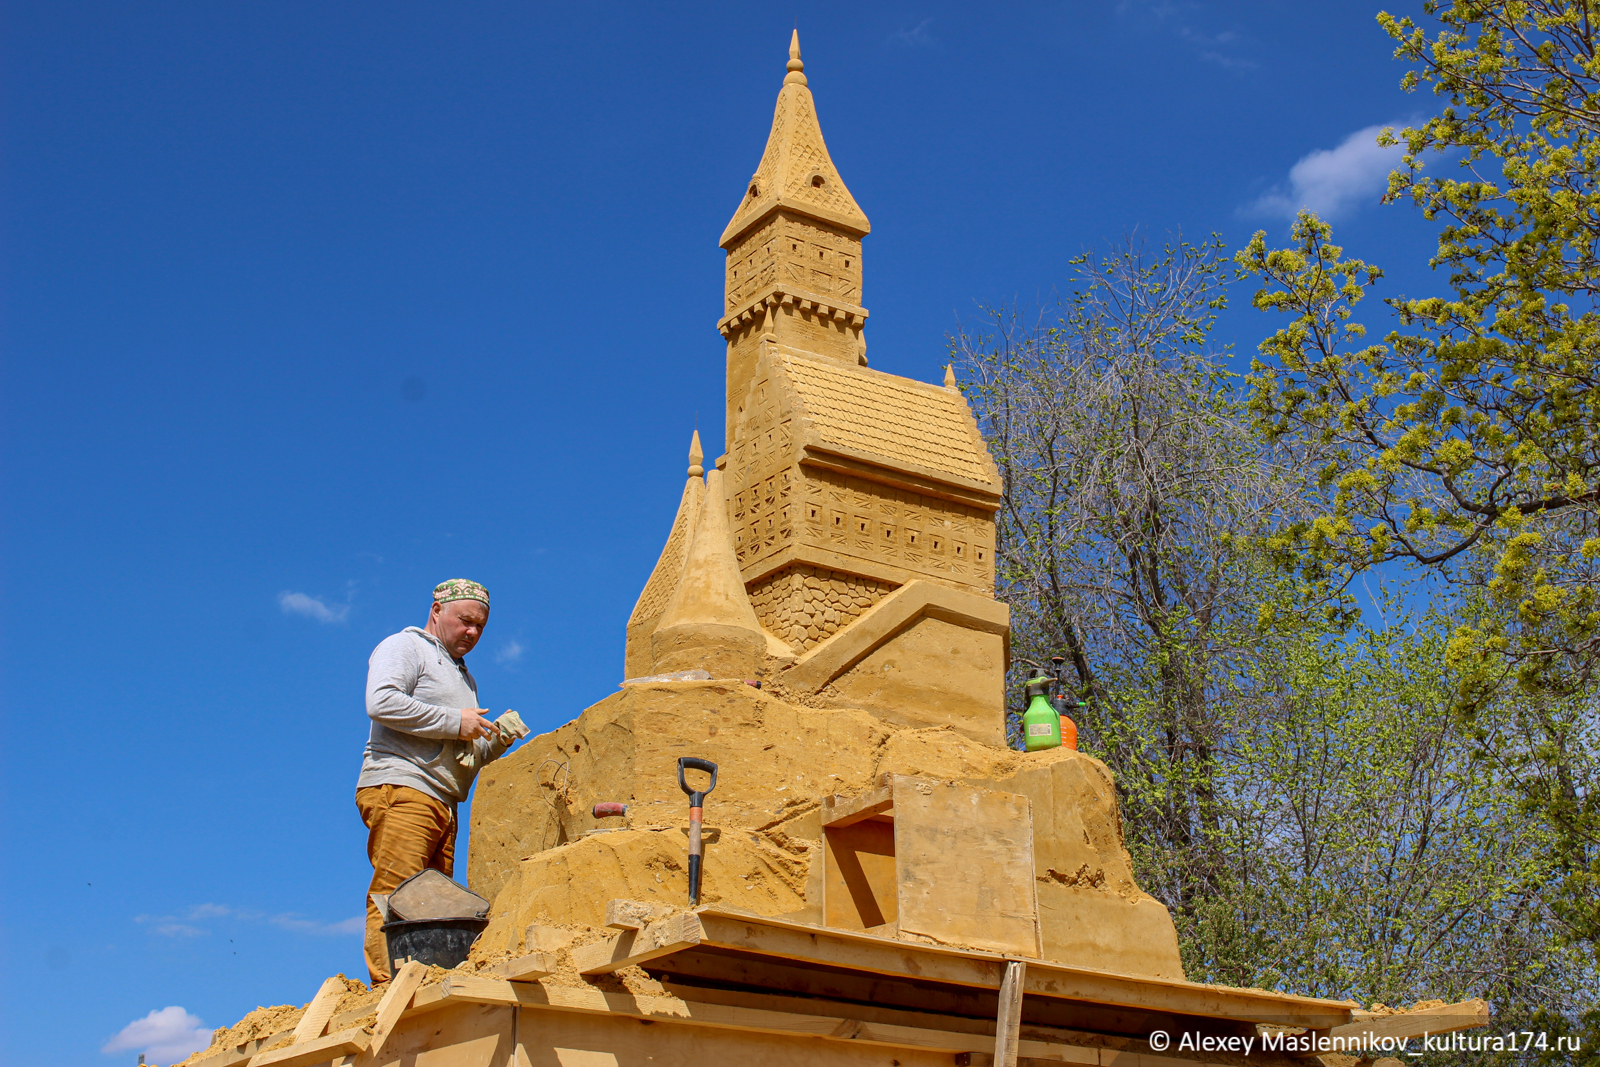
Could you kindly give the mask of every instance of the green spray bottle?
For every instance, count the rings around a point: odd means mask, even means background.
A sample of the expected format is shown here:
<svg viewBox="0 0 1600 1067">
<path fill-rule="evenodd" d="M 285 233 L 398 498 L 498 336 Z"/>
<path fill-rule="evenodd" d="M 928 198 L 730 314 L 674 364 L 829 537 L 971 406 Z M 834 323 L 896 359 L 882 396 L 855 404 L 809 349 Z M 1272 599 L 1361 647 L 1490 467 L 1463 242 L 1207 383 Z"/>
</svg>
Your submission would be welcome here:
<svg viewBox="0 0 1600 1067">
<path fill-rule="evenodd" d="M 1062 744 L 1060 716 L 1051 703 L 1047 694 L 1053 680 L 1049 677 L 1040 673 L 1026 683 L 1026 693 L 1030 701 L 1022 718 L 1026 751 L 1035 751 L 1058 747 Z"/>
</svg>

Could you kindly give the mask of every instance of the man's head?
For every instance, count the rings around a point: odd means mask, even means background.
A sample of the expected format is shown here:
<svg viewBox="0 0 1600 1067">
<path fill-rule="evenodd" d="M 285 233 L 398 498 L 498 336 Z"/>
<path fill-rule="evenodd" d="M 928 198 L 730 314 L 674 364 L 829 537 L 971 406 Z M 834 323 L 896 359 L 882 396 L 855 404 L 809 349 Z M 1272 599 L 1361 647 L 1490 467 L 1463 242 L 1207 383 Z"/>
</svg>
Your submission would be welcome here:
<svg viewBox="0 0 1600 1067">
<path fill-rule="evenodd" d="M 489 595 L 483 585 L 464 579 L 453 579 L 439 584 L 434 591 L 434 601 L 431 607 L 426 631 L 436 636 L 454 658 L 461 659 L 478 643 L 489 614 Z"/>
</svg>

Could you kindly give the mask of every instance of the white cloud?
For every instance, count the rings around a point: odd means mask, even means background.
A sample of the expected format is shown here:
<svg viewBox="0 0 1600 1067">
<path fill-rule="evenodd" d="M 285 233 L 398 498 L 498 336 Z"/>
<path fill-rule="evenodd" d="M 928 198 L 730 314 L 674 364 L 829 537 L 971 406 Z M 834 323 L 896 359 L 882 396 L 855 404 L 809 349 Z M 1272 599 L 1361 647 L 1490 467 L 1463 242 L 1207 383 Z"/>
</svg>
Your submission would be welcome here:
<svg viewBox="0 0 1600 1067">
<path fill-rule="evenodd" d="M 206 930 L 186 924 L 169 922 L 159 924 L 154 927 L 155 932 L 164 936 L 175 937 L 196 937 L 206 935 Z"/>
<path fill-rule="evenodd" d="M 900 29 L 891 36 L 893 40 L 906 47 L 931 47 L 936 43 L 927 29 L 934 19 L 928 18 L 923 20 L 914 27 Z"/>
<path fill-rule="evenodd" d="M 154 1011 L 128 1024 L 102 1047 L 102 1052 L 107 1054 L 129 1051 L 142 1051 L 147 1059 L 156 1063 L 174 1063 L 211 1044 L 212 1031 L 204 1026 L 200 1019 L 179 1006 L 171 1006 Z"/>
<path fill-rule="evenodd" d="M 1188 0 L 1121 0 L 1113 7 L 1117 15 L 1145 27 L 1171 34 L 1181 41 L 1202 61 L 1230 71 L 1245 71 L 1258 67 L 1256 61 L 1239 53 L 1250 48 L 1251 43 L 1240 31 L 1229 29 L 1212 31 L 1201 27 L 1197 22 L 1208 20 L 1206 5 Z"/>
<path fill-rule="evenodd" d="M 330 606 L 322 600 L 302 593 L 285 591 L 279 594 L 278 600 L 284 614 L 298 614 L 326 623 L 342 622 L 348 614 L 349 604 Z"/>
<path fill-rule="evenodd" d="M 319 935 L 342 936 L 365 933 L 365 916 L 357 916 L 333 923 L 324 923 L 303 919 L 293 913 L 268 917 L 268 922 L 283 929 L 299 932 Z"/>
<path fill-rule="evenodd" d="M 519 641 L 512 639 L 505 644 L 494 655 L 495 662 L 502 664 L 516 663 L 521 660 L 525 652 L 525 648 Z"/>
<path fill-rule="evenodd" d="M 1373 125 L 1352 133 L 1333 149 L 1318 149 L 1301 158 L 1289 171 L 1287 188 L 1277 185 L 1241 211 L 1245 214 L 1291 217 L 1303 207 L 1326 219 L 1334 218 L 1364 203 L 1376 203 L 1386 186 L 1388 173 L 1398 165 L 1403 155 L 1403 146 L 1381 147 L 1376 142 L 1383 125 Z"/>
<path fill-rule="evenodd" d="M 171 937 L 196 937 L 208 934 L 209 930 L 190 924 L 207 919 L 230 918 L 239 922 L 271 925 L 294 932 L 326 936 L 343 936 L 364 933 L 366 918 L 362 915 L 330 923 L 306 919 L 295 913 L 268 914 L 260 911 L 233 908 L 213 903 L 205 903 L 191 907 L 181 916 L 155 916 L 144 914 L 136 916 L 134 921 L 141 924 L 150 924 L 154 933 Z"/>
</svg>

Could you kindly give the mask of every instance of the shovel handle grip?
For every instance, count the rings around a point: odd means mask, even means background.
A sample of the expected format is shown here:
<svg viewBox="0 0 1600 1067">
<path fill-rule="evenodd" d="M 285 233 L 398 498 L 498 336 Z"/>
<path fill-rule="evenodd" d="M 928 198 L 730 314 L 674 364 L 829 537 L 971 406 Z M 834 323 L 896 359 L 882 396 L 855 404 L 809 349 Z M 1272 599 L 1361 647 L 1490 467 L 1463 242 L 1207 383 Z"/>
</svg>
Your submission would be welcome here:
<svg viewBox="0 0 1600 1067">
<path fill-rule="evenodd" d="M 677 763 L 678 778 L 681 790 L 690 796 L 692 806 L 700 806 L 700 799 L 715 789 L 717 782 L 717 765 L 711 761 L 695 757 L 679 757 Z M 703 790 L 695 790 L 686 782 L 686 769 L 694 769 L 708 773 L 711 779 L 709 785 Z"/>
</svg>

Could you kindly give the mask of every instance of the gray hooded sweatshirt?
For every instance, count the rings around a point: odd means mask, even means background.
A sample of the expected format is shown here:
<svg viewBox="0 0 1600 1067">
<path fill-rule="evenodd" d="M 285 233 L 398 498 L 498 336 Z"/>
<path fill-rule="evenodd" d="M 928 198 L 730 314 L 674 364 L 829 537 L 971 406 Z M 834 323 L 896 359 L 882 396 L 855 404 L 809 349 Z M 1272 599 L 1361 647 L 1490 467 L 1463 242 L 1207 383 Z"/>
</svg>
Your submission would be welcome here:
<svg viewBox="0 0 1600 1067">
<path fill-rule="evenodd" d="M 370 656 L 366 694 L 367 714 L 372 721 L 357 787 L 393 784 L 417 789 L 452 807 L 466 798 L 478 768 L 500 756 L 508 747 L 494 730 L 490 739 L 460 740 L 461 708 L 479 708 L 476 683 L 463 661 L 454 659 L 434 636 L 413 625 L 381 642 Z M 477 767 L 463 767 L 456 756 L 468 743 L 477 747 Z"/>
</svg>

